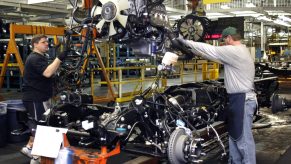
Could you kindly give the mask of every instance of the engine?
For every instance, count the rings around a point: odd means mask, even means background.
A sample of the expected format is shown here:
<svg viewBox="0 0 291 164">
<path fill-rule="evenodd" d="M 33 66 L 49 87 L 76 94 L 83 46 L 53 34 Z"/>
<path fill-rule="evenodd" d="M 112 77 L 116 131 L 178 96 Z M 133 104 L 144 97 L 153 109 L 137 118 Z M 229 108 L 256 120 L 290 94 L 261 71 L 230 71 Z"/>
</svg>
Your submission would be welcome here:
<svg viewBox="0 0 291 164">
<path fill-rule="evenodd" d="M 145 37 L 149 38 L 154 37 L 156 38 L 161 36 L 160 35 L 164 33 L 160 31 L 162 27 L 166 26 L 169 27 L 169 24 L 166 9 L 162 2 L 164 1 L 157 1 L 155 2 L 143 0 L 124 0 L 120 1 L 110 0 L 99 1 L 102 3 L 95 5 L 92 9 L 92 15 L 97 22 L 96 27 L 102 38 L 103 37 L 107 37 L 109 36 L 116 41 Z"/>
<path fill-rule="evenodd" d="M 135 97 L 128 105 L 122 106 L 117 104 L 114 108 L 110 108 L 90 103 L 90 97 L 81 94 L 68 92 L 62 95 L 62 101 L 53 111 L 49 122 L 50 126 L 69 127 L 68 137 L 71 139 L 71 143 L 87 147 L 96 148 L 103 146 L 113 147 L 118 142 L 120 142 L 124 151 L 128 151 L 134 153 L 141 153 L 147 155 L 157 156 L 163 159 L 168 160 L 172 163 L 196 163 L 207 158 L 207 153 L 216 148 L 220 150 L 222 156 L 226 155 L 224 143 L 227 137 L 224 127 L 224 115 L 227 105 L 226 92 L 222 84 L 218 82 L 209 81 L 201 83 L 193 83 L 169 87 L 163 94 L 157 91 L 157 83 L 155 83 L 140 95 Z"/>
<path fill-rule="evenodd" d="M 181 33 L 185 38 L 199 41 L 203 41 L 208 20 L 193 15 L 187 16 L 178 23 L 178 28 L 170 27 L 166 9 L 162 1 L 144 0 L 101 0 L 95 2 L 88 17 L 78 22 L 81 29 L 85 29 L 82 42 L 82 49 L 79 56 L 80 60 L 76 61 L 76 66 L 64 66 L 75 68 L 60 70 L 59 84 L 66 82 L 68 84 L 59 86 L 69 86 L 74 88 L 61 88 L 60 102 L 52 109 L 47 122 L 48 126 L 65 127 L 69 129 L 67 134 L 71 144 L 92 148 L 99 148 L 103 146 L 112 148 L 119 142 L 124 151 L 155 156 L 173 163 L 196 163 L 207 159 L 207 153 L 214 149 L 219 149 L 221 156 L 226 156 L 225 143 L 227 136 L 224 126 L 224 114 L 227 106 L 226 93 L 223 83 L 210 81 L 172 86 L 168 88 L 163 92 L 159 91 L 158 84 L 160 75 L 152 85 L 141 94 L 132 99 L 128 104 L 122 106 L 118 104 L 113 108 L 106 107 L 98 104 L 92 104 L 92 98 L 80 92 L 71 92 L 79 87 L 69 84 L 78 84 L 83 80 L 80 73 L 81 64 L 84 59 L 83 56 L 91 46 L 93 40 L 105 38 L 118 43 L 124 43 L 137 50 L 141 50 L 145 47 L 155 47 L 135 54 L 154 54 L 165 48 L 167 33 L 174 35 Z M 66 40 L 71 40 L 70 32 Z M 70 30 L 76 32 L 75 27 Z M 95 37 L 93 31 L 97 32 Z"/>
<path fill-rule="evenodd" d="M 175 33 L 175 35 L 181 34 L 186 39 L 197 41 L 204 41 L 204 37 L 210 30 L 210 20 L 205 17 L 196 16 L 195 14 L 190 14 L 179 20 L 173 25 L 170 24 L 166 8 L 162 0 L 101 0 L 99 1 L 93 1 L 93 7 L 88 9 L 89 13 L 85 18 L 78 18 L 80 11 L 76 4 L 72 4 L 74 9 L 72 14 L 74 19 L 79 25 L 71 28 L 75 30 L 85 29 L 90 29 L 98 33 L 93 35 L 99 39 L 108 39 L 116 43 L 129 44 L 134 49 L 138 49 L 142 46 L 147 47 L 155 46 L 153 53 L 160 52 L 164 49 L 170 47 L 167 35 L 169 33 Z M 147 52 L 146 55 L 151 54 Z"/>
</svg>

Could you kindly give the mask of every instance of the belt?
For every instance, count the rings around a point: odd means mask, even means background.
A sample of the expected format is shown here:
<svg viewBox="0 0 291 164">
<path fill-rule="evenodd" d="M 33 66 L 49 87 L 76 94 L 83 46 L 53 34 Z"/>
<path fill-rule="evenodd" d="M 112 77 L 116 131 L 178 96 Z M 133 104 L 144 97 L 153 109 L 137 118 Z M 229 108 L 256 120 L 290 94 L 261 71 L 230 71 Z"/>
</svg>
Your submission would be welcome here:
<svg viewBox="0 0 291 164">
<path fill-rule="evenodd" d="M 256 101 L 258 107 L 257 99 L 256 95 L 258 95 L 252 90 L 250 91 L 245 93 L 245 100 L 248 101 Z M 243 93 L 229 93 L 229 95 L 238 95 Z"/>
<path fill-rule="evenodd" d="M 246 96 L 245 100 L 256 100 L 256 93 L 252 91 L 247 93 L 246 92 Z"/>
<path fill-rule="evenodd" d="M 250 92 L 246 93 L 245 101 L 255 101 L 256 105 L 256 108 L 255 115 L 258 115 L 259 110 L 258 109 L 259 106 L 258 105 L 257 96 L 256 98 L 256 93 L 252 91 L 253 92 Z"/>
</svg>

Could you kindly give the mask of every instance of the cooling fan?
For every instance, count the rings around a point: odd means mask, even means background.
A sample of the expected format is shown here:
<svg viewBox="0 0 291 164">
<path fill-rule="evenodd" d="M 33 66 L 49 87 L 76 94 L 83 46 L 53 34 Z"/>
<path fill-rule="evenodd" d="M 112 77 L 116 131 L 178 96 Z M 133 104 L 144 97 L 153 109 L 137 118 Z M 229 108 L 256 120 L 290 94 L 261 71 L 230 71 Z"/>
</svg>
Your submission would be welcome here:
<svg viewBox="0 0 291 164">
<path fill-rule="evenodd" d="M 102 7 L 95 5 L 92 9 L 91 15 L 94 17 L 100 15 L 102 19 L 97 23 L 96 27 L 98 32 L 101 32 L 103 26 L 106 22 L 110 23 L 109 30 L 109 36 L 115 35 L 117 33 L 114 26 L 114 21 L 116 20 L 124 27 L 126 27 L 127 20 L 128 16 L 122 15 L 121 16 L 121 11 L 129 8 L 129 4 L 128 0 L 100 0 Z"/>
<path fill-rule="evenodd" d="M 201 17 L 191 14 L 188 15 L 178 21 L 178 26 L 179 32 L 184 38 L 185 39 L 196 41 L 203 41 L 207 31 L 208 31 L 210 20 L 204 17 Z"/>
</svg>

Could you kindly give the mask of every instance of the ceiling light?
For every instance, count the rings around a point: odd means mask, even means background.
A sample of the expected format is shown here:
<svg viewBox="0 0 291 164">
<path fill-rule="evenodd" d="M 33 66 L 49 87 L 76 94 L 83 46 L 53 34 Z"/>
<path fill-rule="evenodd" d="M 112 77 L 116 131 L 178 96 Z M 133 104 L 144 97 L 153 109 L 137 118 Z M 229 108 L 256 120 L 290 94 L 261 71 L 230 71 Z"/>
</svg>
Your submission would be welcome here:
<svg viewBox="0 0 291 164">
<path fill-rule="evenodd" d="M 275 22 L 273 23 L 277 24 L 289 27 L 291 27 L 291 25 L 281 20 L 277 19 L 273 21 Z"/>
<path fill-rule="evenodd" d="M 232 17 L 232 16 L 221 13 L 206 13 L 206 17 L 209 19 L 225 18 L 226 17 Z"/>
<path fill-rule="evenodd" d="M 255 36 L 257 36 L 252 32 L 250 32 L 249 35 L 250 37 Z"/>
<path fill-rule="evenodd" d="M 271 21 L 273 20 L 265 16 L 260 16 L 255 19 L 271 22 L 269 21 Z"/>
<path fill-rule="evenodd" d="M 268 28 L 267 31 L 268 33 L 272 33 L 273 31 L 273 29 L 272 28 Z"/>
<path fill-rule="evenodd" d="M 280 10 L 265 10 L 268 14 L 269 15 L 291 15 L 291 13 L 288 13 L 284 11 Z"/>
<path fill-rule="evenodd" d="M 178 20 L 182 18 L 182 15 L 172 15 L 168 16 L 169 20 Z"/>
<path fill-rule="evenodd" d="M 33 4 L 47 2 L 51 2 L 55 0 L 28 0 L 27 3 L 28 4 Z"/>
<path fill-rule="evenodd" d="M 248 8 L 256 7 L 253 3 L 249 2 L 248 4 L 247 2 L 245 6 Z"/>
<path fill-rule="evenodd" d="M 221 18 L 232 17 L 234 16 L 227 15 L 224 15 L 220 16 L 207 16 L 208 19 L 214 19 Z"/>
<path fill-rule="evenodd" d="M 253 14 L 249 13 L 251 14 L 237 14 L 236 17 L 249 17 L 247 16 L 255 17 L 255 18 L 263 15 L 264 14 L 256 13 L 258 14 Z"/>
<path fill-rule="evenodd" d="M 248 16 L 257 17 L 263 15 L 263 14 L 255 12 L 256 11 L 232 11 L 234 12 L 229 12 L 233 14 L 234 14 L 239 17 L 240 16 Z"/>
<path fill-rule="evenodd" d="M 282 31 L 281 31 L 277 34 L 281 37 L 283 37 L 286 33 Z"/>
<path fill-rule="evenodd" d="M 206 16 L 222 16 L 226 14 L 220 13 L 206 13 Z"/>
<path fill-rule="evenodd" d="M 257 12 L 253 11 L 232 11 L 234 12 L 229 12 L 236 15 L 243 14 L 259 14 Z"/>
<path fill-rule="evenodd" d="M 227 5 L 221 5 L 221 9 L 229 9 L 231 8 Z"/>
<path fill-rule="evenodd" d="M 291 19 L 288 17 L 283 16 L 285 15 L 279 15 L 278 17 L 284 21 L 286 21 L 291 22 Z"/>
</svg>

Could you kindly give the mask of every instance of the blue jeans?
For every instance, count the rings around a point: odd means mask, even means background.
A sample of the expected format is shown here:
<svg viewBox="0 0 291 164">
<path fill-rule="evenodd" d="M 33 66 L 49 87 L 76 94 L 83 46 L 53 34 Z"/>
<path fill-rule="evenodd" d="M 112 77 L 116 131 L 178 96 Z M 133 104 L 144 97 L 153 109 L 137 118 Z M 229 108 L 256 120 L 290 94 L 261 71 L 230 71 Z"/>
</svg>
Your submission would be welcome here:
<svg viewBox="0 0 291 164">
<path fill-rule="evenodd" d="M 254 113 L 256 109 L 256 104 L 257 106 L 256 100 L 252 99 L 254 100 L 246 100 L 245 103 L 245 110 L 243 120 L 243 129 L 242 136 L 236 141 L 232 140 L 230 136 L 229 139 L 229 159 L 228 163 L 231 164 L 256 164 L 256 157 L 255 144 L 252 132 L 252 125 Z"/>
</svg>

